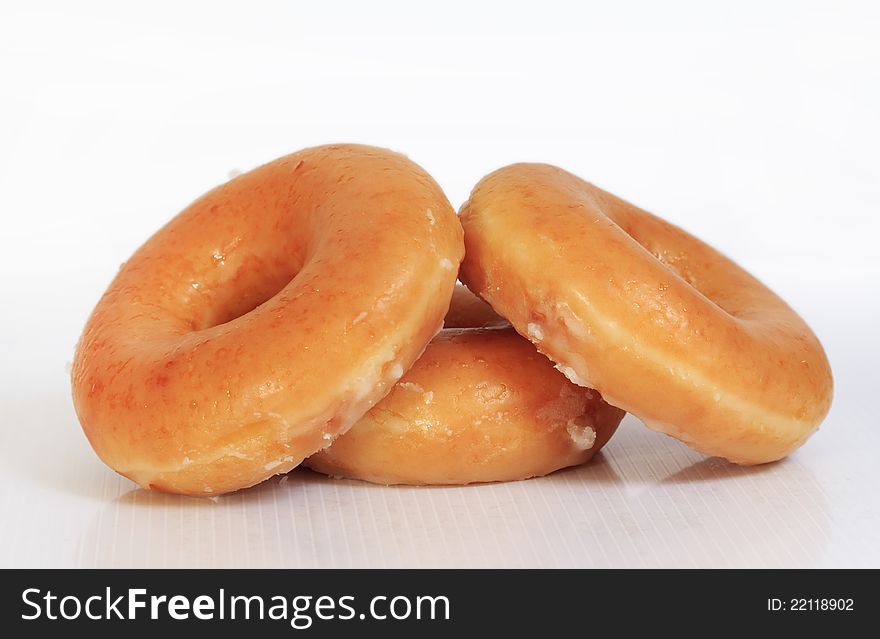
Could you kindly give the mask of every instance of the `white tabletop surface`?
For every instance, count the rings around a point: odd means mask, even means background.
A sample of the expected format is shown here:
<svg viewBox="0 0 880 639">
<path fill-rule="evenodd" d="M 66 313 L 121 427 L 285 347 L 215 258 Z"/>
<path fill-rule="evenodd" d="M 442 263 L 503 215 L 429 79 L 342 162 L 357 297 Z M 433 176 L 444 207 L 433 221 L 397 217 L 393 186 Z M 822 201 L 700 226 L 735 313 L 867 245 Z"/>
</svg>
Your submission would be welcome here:
<svg viewBox="0 0 880 639">
<path fill-rule="evenodd" d="M 454 2 L 428 16 L 403 3 L 275 3 L 159 3 L 136 10 L 113 3 L 4 3 L 0 9 L 0 292 L 0 566 L 235 566 L 239 567 L 458 566 L 635 567 L 678 566 L 880 567 L 880 437 L 876 417 L 880 271 L 876 245 L 880 230 L 880 20 L 871 3 L 732 3 L 730 10 L 706 9 L 703 3 L 616 3 L 603 9 L 551 2 L 487 6 Z M 330 141 L 358 141 L 404 150 L 437 178 L 456 207 L 485 172 L 517 160 L 557 163 L 683 226 L 735 258 L 781 294 L 810 324 L 825 345 L 835 374 L 835 403 L 821 430 L 787 461 L 746 469 L 701 455 L 627 417 L 619 433 L 591 464 L 543 478 L 507 484 L 444 488 L 381 487 L 355 481 L 333 480 L 302 470 L 240 493 L 207 501 L 145 492 L 101 464 L 82 435 L 70 401 L 68 367 L 82 324 L 117 267 L 148 235 L 204 190 L 240 171 L 299 148 Z"/>
</svg>

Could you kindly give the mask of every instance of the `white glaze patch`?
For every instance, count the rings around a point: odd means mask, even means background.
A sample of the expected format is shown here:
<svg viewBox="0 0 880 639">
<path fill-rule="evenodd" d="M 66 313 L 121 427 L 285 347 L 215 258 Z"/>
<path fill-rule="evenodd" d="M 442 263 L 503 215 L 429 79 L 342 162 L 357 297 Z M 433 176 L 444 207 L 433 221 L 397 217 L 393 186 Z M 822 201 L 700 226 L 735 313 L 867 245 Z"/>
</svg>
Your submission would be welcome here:
<svg viewBox="0 0 880 639">
<path fill-rule="evenodd" d="M 395 363 L 389 370 L 389 375 L 395 382 L 401 378 L 403 374 L 403 367 L 399 363 Z"/>
<path fill-rule="evenodd" d="M 578 386 L 589 387 L 589 383 L 578 375 L 574 369 L 568 366 L 560 364 L 555 364 L 554 367 L 558 370 L 570 381 Z"/>
<path fill-rule="evenodd" d="M 436 221 L 432 209 L 428 208 L 425 213 L 430 225 L 434 226 Z"/>
<path fill-rule="evenodd" d="M 527 333 L 530 338 L 534 340 L 540 341 L 544 339 L 544 334 L 542 328 L 539 324 L 535 323 L 528 323 L 527 328 Z"/>
<path fill-rule="evenodd" d="M 352 325 L 356 325 L 365 319 L 368 315 L 368 313 L 364 311 L 362 311 L 353 319 L 352 324 Z"/>
<path fill-rule="evenodd" d="M 594 446 L 596 438 L 596 432 L 591 426 L 577 423 L 577 420 L 569 420 L 566 427 L 566 430 L 574 446 L 582 450 L 589 450 Z"/>
<path fill-rule="evenodd" d="M 441 267 L 442 268 L 446 270 L 452 270 L 454 266 L 453 262 L 447 258 L 442 258 L 439 263 Z"/>
</svg>

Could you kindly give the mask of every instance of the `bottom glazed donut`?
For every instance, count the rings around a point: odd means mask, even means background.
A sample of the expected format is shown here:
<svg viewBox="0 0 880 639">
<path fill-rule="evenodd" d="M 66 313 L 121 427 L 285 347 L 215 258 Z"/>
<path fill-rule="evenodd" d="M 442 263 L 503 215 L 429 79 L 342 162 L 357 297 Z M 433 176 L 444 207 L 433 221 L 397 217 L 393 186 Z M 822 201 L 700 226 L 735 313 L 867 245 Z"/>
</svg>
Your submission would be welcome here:
<svg viewBox="0 0 880 639">
<path fill-rule="evenodd" d="M 442 485 L 515 480 L 544 475 L 565 467 L 586 463 L 611 438 L 625 412 L 604 402 L 597 391 L 573 385 L 540 353 L 467 289 L 458 286 L 443 329 L 390 393 L 331 446 L 305 460 L 304 465 L 321 473 L 383 484 Z"/>
</svg>

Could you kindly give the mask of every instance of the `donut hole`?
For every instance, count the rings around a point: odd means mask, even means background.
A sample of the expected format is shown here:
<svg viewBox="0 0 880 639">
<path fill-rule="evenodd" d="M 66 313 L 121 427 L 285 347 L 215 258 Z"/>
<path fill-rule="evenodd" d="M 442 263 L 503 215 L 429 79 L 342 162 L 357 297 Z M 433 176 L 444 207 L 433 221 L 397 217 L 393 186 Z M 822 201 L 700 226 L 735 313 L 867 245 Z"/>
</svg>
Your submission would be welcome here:
<svg viewBox="0 0 880 639">
<path fill-rule="evenodd" d="M 746 320 L 755 317 L 751 309 L 766 304 L 769 300 L 761 299 L 753 292 L 753 278 L 731 263 L 721 254 L 707 246 L 698 248 L 699 255 L 695 255 L 683 249 L 652 245 L 642 241 L 637 237 L 632 237 L 641 245 L 666 269 L 690 287 L 701 296 L 732 318 Z M 714 265 L 720 262 L 728 266 L 724 273 L 717 273 Z M 737 286 L 724 286 L 729 279 L 735 279 Z M 672 232 L 681 232 L 673 227 Z M 705 255 L 711 251 L 712 255 Z"/>
<path fill-rule="evenodd" d="M 640 246 L 667 271 L 686 284 L 703 298 L 731 317 L 737 319 L 748 319 L 754 315 L 749 309 L 764 307 L 774 301 L 761 292 L 763 288 L 760 284 L 756 287 L 757 280 L 712 247 L 698 241 L 685 231 L 624 201 L 609 194 L 604 194 L 599 200 L 601 210 L 613 224 Z"/>
<path fill-rule="evenodd" d="M 267 259 L 252 254 L 241 260 L 230 277 L 223 278 L 203 294 L 207 297 L 206 311 L 199 321 L 194 322 L 193 330 L 204 330 L 225 324 L 244 316 L 261 306 L 283 291 L 302 269 L 304 259 L 299 255 L 286 259 Z"/>
</svg>

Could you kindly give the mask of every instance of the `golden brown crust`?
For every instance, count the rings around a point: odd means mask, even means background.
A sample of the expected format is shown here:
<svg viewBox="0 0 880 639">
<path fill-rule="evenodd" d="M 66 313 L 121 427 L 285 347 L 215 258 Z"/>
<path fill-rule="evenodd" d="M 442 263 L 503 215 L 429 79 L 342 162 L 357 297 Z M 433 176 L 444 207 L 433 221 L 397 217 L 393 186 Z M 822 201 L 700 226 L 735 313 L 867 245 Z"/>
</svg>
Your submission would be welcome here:
<svg viewBox="0 0 880 639">
<path fill-rule="evenodd" d="M 290 469 L 345 430 L 388 392 L 438 330 L 450 299 L 463 249 L 460 224 L 440 188 L 421 168 L 403 156 L 381 149 L 356 145 L 334 145 L 303 150 L 253 170 L 203 195 L 152 237 L 123 266 L 88 321 L 77 350 L 71 379 L 77 414 L 93 447 L 107 464 L 145 487 L 190 494 L 217 494 L 248 486 Z"/>
<path fill-rule="evenodd" d="M 609 402 L 635 414 L 653 428 L 679 438 L 700 451 L 748 465 L 780 459 L 803 443 L 821 422 L 831 405 L 832 375 L 822 347 L 807 325 L 775 294 L 733 262 L 684 231 L 554 166 L 518 163 L 489 174 L 475 188 L 461 212 L 467 252 L 460 278 L 578 383 L 598 389 Z"/>
<path fill-rule="evenodd" d="M 328 448 L 304 461 L 304 465 L 330 475 L 361 479 L 382 484 L 458 484 L 525 479 L 586 462 L 609 440 L 625 413 L 605 403 L 596 392 L 570 383 L 527 341 L 510 328 L 490 328 L 444 328 L 387 397 Z M 504 321 L 464 288 L 458 287 L 446 323 L 498 324 Z"/>
</svg>

